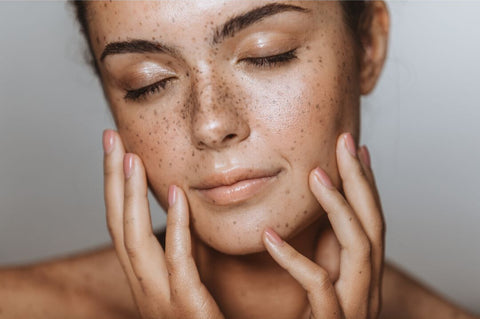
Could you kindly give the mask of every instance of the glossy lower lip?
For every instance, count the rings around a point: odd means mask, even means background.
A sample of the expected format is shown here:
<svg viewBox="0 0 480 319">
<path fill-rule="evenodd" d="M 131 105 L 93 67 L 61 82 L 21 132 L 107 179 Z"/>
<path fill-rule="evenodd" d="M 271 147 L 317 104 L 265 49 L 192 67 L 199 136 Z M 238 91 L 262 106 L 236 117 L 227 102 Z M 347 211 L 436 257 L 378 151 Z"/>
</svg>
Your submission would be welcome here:
<svg viewBox="0 0 480 319">
<path fill-rule="evenodd" d="M 270 185 L 273 181 L 277 179 L 278 173 L 276 175 L 258 178 L 248 179 L 239 181 L 231 185 L 226 186 L 222 186 L 206 189 L 198 189 L 198 192 L 202 194 L 205 199 L 213 204 L 222 206 L 236 204 L 251 198 L 260 193 Z"/>
</svg>

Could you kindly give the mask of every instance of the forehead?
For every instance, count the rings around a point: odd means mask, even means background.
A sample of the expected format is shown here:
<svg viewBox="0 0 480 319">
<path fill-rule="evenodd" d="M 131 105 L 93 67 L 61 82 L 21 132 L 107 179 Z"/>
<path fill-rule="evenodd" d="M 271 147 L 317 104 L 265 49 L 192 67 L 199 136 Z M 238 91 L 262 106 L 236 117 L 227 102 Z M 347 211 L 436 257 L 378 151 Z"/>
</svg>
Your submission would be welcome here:
<svg viewBox="0 0 480 319">
<path fill-rule="evenodd" d="M 171 1 L 164 0 L 160 1 L 90 1 L 88 7 L 91 42 L 97 57 L 101 49 L 108 43 L 116 41 L 132 39 L 159 40 L 169 42 L 177 40 L 187 40 L 191 43 L 206 40 L 214 34 L 216 30 L 229 19 L 259 7 L 278 4 L 302 7 L 307 9 L 313 14 L 323 14 L 327 16 L 324 11 L 329 11 L 328 16 L 338 18 L 340 6 L 334 1 L 277 1 L 253 0 L 249 1 L 237 0 L 220 1 L 210 0 L 179 0 Z"/>
</svg>

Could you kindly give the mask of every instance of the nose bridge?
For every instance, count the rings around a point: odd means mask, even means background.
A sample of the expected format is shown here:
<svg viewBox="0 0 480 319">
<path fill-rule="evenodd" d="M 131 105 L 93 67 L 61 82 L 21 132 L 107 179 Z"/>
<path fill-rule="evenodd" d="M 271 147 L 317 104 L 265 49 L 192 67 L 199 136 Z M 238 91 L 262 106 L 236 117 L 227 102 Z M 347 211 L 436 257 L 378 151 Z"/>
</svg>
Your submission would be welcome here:
<svg viewBox="0 0 480 319">
<path fill-rule="evenodd" d="M 194 144 L 200 149 L 209 148 L 223 148 L 244 140 L 250 133 L 248 122 L 241 114 L 238 109 L 239 105 L 234 104 L 235 94 L 230 90 L 234 85 L 233 79 L 227 78 L 221 74 L 219 69 L 207 63 L 202 63 L 194 70 L 192 78 L 193 96 L 192 136 Z"/>
</svg>

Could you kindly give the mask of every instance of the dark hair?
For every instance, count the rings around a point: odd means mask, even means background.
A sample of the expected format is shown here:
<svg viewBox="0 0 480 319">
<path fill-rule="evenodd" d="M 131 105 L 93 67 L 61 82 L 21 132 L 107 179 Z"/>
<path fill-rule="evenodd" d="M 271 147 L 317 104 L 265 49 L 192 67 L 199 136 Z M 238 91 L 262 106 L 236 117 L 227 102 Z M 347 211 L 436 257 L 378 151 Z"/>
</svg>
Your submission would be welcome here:
<svg viewBox="0 0 480 319">
<path fill-rule="evenodd" d="M 344 17 L 346 23 L 356 44 L 358 49 L 362 50 L 363 46 L 361 40 L 362 36 L 365 31 L 366 23 L 369 19 L 368 10 L 368 0 L 339 0 L 343 9 Z M 89 52 L 87 54 L 87 58 L 88 62 L 92 67 L 96 75 L 100 77 L 99 69 L 95 58 L 90 39 L 89 30 L 87 6 L 88 1 L 82 0 L 67 0 L 73 7 L 76 18 L 80 26 L 80 31 L 83 35 L 88 45 Z"/>
</svg>

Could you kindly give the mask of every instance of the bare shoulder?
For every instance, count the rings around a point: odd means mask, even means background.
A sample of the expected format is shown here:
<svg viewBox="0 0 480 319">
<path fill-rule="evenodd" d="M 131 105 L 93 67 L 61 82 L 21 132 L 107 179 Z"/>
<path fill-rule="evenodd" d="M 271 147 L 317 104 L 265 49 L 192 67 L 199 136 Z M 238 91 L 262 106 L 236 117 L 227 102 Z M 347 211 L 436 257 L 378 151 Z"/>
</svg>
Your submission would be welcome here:
<svg viewBox="0 0 480 319">
<path fill-rule="evenodd" d="M 0 268 L 0 318 L 90 318 L 97 317 L 108 318 L 136 318 L 137 314 L 127 281 L 119 263 L 114 250 L 111 246 L 91 252 L 28 266 Z"/>
<path fill-rule="evenodd" d="M 466 312 L 431 289 L 422 284 L 411 276 L 392 264 L 387 262 L 385 266 L 383 279 L 382 292 L 383 297 L 381 319 L 393 319 L 400 318 L 404 319 L 413 318 L 418 319 L 425 318 L 448 319 L 452 318 L 463 319 L 476 319 L 480 318 Z"/>
</svg>

